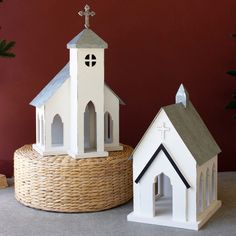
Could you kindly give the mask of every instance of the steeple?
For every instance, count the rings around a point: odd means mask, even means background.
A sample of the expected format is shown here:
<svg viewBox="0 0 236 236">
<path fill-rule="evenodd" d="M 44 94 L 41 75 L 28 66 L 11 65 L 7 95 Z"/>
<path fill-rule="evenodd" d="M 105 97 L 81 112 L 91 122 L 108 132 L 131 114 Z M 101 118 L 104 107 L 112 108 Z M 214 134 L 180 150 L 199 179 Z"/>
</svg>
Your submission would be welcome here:
<svg viewBox="0 0 236 236">
<path fill-rule="evenodd" d="M 83 10 L 78 13 L 80 16 L 85 17 L 85 22 L 84 26 L 85 28 L 67 44 L 67 48 L 69 49 L 74 48 L 101 48 L 105 49 L 108 48 L 108 44 L 94 32 L 90 29 L 90 18 L 88 17 L 91 17 L 95 15 L 95 11 L 91 11 L 91 9 L 89 5 L 86 5 Z"/>
<path fill-rule="evenodd" d="M 176 94 L 176 104 L 178 103 L 182 103 L 186 109 L 187 105 L 188 107 L 189 99 L 189 95 L 187 91 L 183 85 L 184 84 L 181 84 Z"/>
</svg>

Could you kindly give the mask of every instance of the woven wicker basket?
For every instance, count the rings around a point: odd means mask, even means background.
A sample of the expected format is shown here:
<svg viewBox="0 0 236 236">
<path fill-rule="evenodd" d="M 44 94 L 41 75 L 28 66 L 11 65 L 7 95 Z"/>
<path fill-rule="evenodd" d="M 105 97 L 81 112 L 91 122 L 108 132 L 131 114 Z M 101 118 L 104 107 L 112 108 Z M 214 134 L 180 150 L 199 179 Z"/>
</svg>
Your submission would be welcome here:
<svg viewBox="0 0 236 236">
<path fill-rule="evenodd" d="M 66 155 L 60 156 L 55 156 L 43 157 L 32 149 L 32 145 L 26 145 L 15 151 L 14 158 L 15 190 L 15 196 L 18 201 L 27 206 L 44 210 L 62 212 L 85 212 L 105 210 L 125 203 L 132 198 L 132 163 L 128 159 L 133 149 L 130 146 L 124 145 L 124 151 L 110 152 L 108 157 L 81 159 L 74 159 Z"/>
<path fill-rule="evenodd" d="M 6 177 L 7 176 L 0 174 L 0 189 L 3 188 L 4 188 L 8 187 L 7 180 L 6 181 Z"/>
</svg>

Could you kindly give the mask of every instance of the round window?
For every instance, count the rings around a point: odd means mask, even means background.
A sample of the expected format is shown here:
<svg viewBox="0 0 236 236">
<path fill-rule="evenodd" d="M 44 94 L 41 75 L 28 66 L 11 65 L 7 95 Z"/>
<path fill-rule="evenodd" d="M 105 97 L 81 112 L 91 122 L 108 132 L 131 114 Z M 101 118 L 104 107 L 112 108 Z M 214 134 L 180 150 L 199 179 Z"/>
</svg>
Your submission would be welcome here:
<svg viewBox="0 0 236 236">
<path fill-rule="evenodd" d="M 95 66 L 96 62 L 96 58 L 94 54 L 88 54 L 87 56 L 86 54 L 85 61 L 85 65 L 89 67 L 91 67 Z"/>
</svg>

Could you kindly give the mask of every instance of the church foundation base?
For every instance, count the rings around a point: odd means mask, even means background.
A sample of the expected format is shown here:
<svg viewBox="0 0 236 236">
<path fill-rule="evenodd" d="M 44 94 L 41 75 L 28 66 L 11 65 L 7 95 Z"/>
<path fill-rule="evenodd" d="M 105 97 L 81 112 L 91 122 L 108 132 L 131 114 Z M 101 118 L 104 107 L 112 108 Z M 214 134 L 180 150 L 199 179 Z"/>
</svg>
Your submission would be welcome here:
<svg viewBox="0 0 236 236">
<path fill-rule="evenodd" d="M 148 217 L 140 216 L 132 212 L 127 216 L 127 220 L 130 221 L 141 223 L 153 224 L 161 226 L 173 227 L 186 229 L 193 230 L 199 230 L 215 213 L 221 206 L 222 205 L 221 201 L 215 201 L 209 209 L 207 209 L 202 217 L 200 217 L 199 221 L 195 222 L 191 222 L 187 221 L 186 222 L 176 221 L 173 220 L 171 215 L 165 214 L 159 216 L 153 217 Z"/>
</svg>

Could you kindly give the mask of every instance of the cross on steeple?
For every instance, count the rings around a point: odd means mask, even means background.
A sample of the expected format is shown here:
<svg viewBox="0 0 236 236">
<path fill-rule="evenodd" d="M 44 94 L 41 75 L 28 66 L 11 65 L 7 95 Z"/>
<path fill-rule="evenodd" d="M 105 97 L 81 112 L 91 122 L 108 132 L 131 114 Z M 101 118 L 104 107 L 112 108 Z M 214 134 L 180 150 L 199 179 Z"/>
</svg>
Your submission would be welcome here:
<svg viewBox="0 0 236 236">
<path fill-rule="evenodd" d="M 161 127 L 157 127 L 157 130 L 161 132 L 162 140 L 165 140 L 165 132 L 170 131 L 170 128 L 166 127 L 164 121 Z"/>
<path fill-rule="evenodd" d="M 89 22 L 89 18 L 90 16 L 94 16 L 95 14 L 95 12 L 94 11 L 90 11 L 90 6 L 86 4 L 84 8 L 85 9 L 81 11 L 80 10 L 78 14 L 81 16 L 85 16 L 85 25 L 84 23 L 85 28 L 89 28 L 90 26 Z"/>
</svg>

